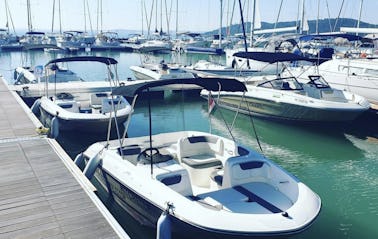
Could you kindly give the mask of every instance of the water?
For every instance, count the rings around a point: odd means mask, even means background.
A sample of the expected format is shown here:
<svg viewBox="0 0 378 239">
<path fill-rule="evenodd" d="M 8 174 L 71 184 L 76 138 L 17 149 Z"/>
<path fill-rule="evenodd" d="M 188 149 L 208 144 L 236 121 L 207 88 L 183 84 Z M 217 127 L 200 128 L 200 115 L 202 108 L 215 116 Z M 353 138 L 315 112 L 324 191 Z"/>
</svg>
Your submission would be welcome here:
<svg viewBox="0 0 378 239">
<path fill-rule="evenodd" d="M 378 220 L 378 131 L 377 116 L 366 115 L 349 125 L 336 127 L 303 126 L 259 119 L 254 119 L 257 135 L 264 154 L 290 172 L 295 175 L 317 193 L 322 199 L 323 207 L 318 219 L 306 232 L 290 238 L 378 238 L 378 229 L 376 225 Z M 153 129 L 154 133 L 170 131 L 180 129 L 209 131 L 229 137 L 231 137 L 223 123 L 223 119 L 231 125 L 234 114 L 230 111 L 217 109 L 209 121 L 207 112 L 206 101 L 197 96 L 188 97 L 178 94 L 169 96 L 167 101 L 155 100 L 152 105 Z M 10 80 L 13 74 L 13 69 L 28 59 L 31 65 L 44 64 L 54 56 L 50 54 L 41 52 L 27 53 L 0 53 L 0 72 Z M 99 196 L 112 213 L 132 238 L 155 238 L 154 231 L 141 226 L 117 206 L 113 201 L 109 200 L 103 192 L 99 191 Z M 72 157 L 83 150 L 92 143 L 105 138 L 101 136 L 91 137 L 75 134 L 61 134 L 58 140 Z M 241 143 L 257 150 L 259 146 L 252 128 L 250 119 L 245 116 L 239 116 L 232 131 L 234 137 Z M 129 136 L 147 135 L 148 131 L 148 114 L 145 102 L 140 102 L 137 106 L 130 125 Z M 95 53 L 99 55 L 113 57 L 119 61 L 118 71 L 121 79 L 133 76 L 128 67 L 133 64 L 140 64 L 141 57 L 134 53 Z M 195 55 L 181 56 L 180 60 L 174 55 L 148 56 L 157 61 L 164 59 L 168 62 L 172 61 L 186 63 L 194 62 L 199 59 L 209 59 L 204 55 Z M 82 65 L 74 65 L 69 67 L 85 79 L 87 75 L 95 79 L 98 72 L 103 69 Z M 213 61 L 223 61 L 224 59 L 217 57 Z"/>
</svg>

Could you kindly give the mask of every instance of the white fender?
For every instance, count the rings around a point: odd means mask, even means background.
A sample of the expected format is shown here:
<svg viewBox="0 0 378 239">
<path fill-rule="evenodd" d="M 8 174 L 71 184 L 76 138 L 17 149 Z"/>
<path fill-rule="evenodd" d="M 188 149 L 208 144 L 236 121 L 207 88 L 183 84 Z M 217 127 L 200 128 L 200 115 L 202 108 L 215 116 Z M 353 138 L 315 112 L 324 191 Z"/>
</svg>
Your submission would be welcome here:
<svg viewBox="0 0 378 239">
<path fill-rule="evenodd" d="M 51 121 L 50 134 L 50 138 L 52 138 L 56 139 L 59 135 L 59 120 L 56 116 L 54 117 L 53 117 Z"/>
<path fill-rule="evenodd" d="M 41 103 L 40 99 L 37 99 L 33 104 L 31 107 L 31 111 L 34 112 L 32 113 L 38 117 L 40 114 L 40 109 L 39 111 Z"/>
<path fill-rule="evenodd" d="M 163 211 L 157 222 L 157 230 L 156 239 L 171 239 L 171 221 L 169 212 L 165 211 Z"/>
</svg>

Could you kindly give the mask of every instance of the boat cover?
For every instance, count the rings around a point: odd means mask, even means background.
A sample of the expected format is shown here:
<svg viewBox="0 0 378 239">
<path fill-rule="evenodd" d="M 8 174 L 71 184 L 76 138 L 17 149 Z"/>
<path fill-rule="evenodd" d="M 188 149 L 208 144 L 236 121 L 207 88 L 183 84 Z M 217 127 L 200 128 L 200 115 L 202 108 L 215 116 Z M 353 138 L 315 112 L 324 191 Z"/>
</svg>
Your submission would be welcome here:
<svg viewBox="0 0 378 239">
<path fill-rule="evenodd" d="M 83 61 L 92 61 L 99 62 L 103 63 L 107 65 L 115 64 L 119 63 L 114 59 L 109 57 L 88 56 L 77 56 L 75 57 L 67 57 L 54 59 L 48 62 L 45 66 L 48 66 L 46 65 L 62 62 L 66 62 Z"/>
<path fill-rule="evenodd" d="M 366 39 L 360 36 L 349 34 L 338 33 L 336 34 L 317 34 L 301 36 L 299 39 L 301 41 L 305 41 L 320 40 L 324 40 L 337 38 L 339 37 L 347 39 L 349 41 L 363 41 Z"/>
<path fill-rule="evenodd" d="M 238 52 L 234 54 L 234 56 L 244 58 L 250 59 L 263 62 L 272 63 L 281 62 L 302 61 L 306 61 L 315 62 L 319 59 L 314 59 L 305 57 L 295 54 L 291 53 L 275 52 Z"/>
<path fill-rule="evenodd" d="M 215 78 L 203 78 L 197 77 L 199 78 L 176 79 L 172 79 L 151 81 L 139 83 L 131 85 L 117 87 L 111 92 L 115 95 L 122 95 L 128 97 L 133 97 L 138 94 L 148 89 L 156 87 L 160 87 L 170 85 L 180 84 L 193 85 L 197 85 L 209 91 L 216 91 L 220 90 L 224 91 L 239 92 L 247 91 L 246 86 L 241 82 L 235 79 Z"/>
</svg>

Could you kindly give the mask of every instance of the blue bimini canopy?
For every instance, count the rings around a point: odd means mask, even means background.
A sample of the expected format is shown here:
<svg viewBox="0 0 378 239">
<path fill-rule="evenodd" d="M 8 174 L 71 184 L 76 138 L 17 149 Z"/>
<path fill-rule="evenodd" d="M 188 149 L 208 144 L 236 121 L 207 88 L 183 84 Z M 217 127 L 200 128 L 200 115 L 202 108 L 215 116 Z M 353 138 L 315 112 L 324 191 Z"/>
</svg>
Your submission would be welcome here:
<svg viewBox="0 0 378 239">
<path fill-rule="evenodd" d="M 291 53 L 275 52 L 238 52 L 233 55 L 234 56 L 249 59 L 250 59 L 263 62 L 271 63 L 282 62 L 303 61 L 308 61 L 312 62 L 316 61 L 316 59 L 312 59 L 295 54 Z"/>
<path fill-rule="evenodd" d="M 56 63 L 63 62 L 84 61 L 88 61 L 97 62 L 103 63 L 107 65 L 116 64 L 118 63 L 115 59 L 107 57 L 88 56 L 78 56 L 76 57 L 72 57 L 60 58 L 54 59 L 48 62 L 45 66 Z"/>
<path fill-rule="evenodd" d="M 347 34 L 338 33 L 334 34 L 321 34 L 315 35 L 317 34 L 311 35 L 306 35 L 299 38 L 300 41 L 304 41 L 319 40 L 325 40 L 337 38 L 344 38 L 348 40 L 349 41 L 361 41 L 364 39 L 363 37 L 350 34 Z"/>
<path fill-rule="evenodd" d="M 241 82 L 235 79 L 215 78 L 198 78 L 176 79 L 150 81 L 139 83 L 131 85 L 117 87 L 111 92 L 115 95 L 121 95 L 127 97 L 132 97 L 146 91 L 148 89 L 152 88 L 178 84 L 191 85 L 197 85 L 209 91 L 216 91 L 220 90 L 223 91 L 238 92 L 242 92 L 247 91 L 246 86 Z"/>
</svg>

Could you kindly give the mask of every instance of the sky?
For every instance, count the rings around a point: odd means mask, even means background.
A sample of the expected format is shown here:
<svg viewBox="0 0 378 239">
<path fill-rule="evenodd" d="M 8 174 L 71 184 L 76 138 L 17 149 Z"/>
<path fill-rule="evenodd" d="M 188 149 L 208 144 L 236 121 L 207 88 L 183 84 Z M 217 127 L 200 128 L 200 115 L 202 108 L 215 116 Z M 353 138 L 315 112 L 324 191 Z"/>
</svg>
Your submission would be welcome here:
<svg viewBox="0 0 378 239">
<path fill-rule="evenodd" d="M 84 30 L 86 25 L 87 31 L 123 29 L 132 30 L 142 30 L 142 24 L 144 33 L 148 32 L 147 21 L 150 17 L 152 5 L 154 6 L 150 27 L 151 30 L 162 27 L 165 32 L 169 25 L 170 31 L 176 31 L 176 11 L 178 20 L 177 28 L 178 32 L 187 31 L 202 32 L 217 29 L 220 25 L 220 0 L 154 0 L 142 0 L 102 0 L 102 14 L 97 14 L 97 4 L 99 0 L 60 0 L 62 30 Z M 52 27 L 53 0 L 30 0 L 31 7 L 32 23 L 34 30 L 51 31 Z M 5 2 L 8 3 L 10 14 L 13 20 L 13 24 L 16 29 L 27 29 L 27 0 L 0 0 L 0 28 L 6 28 Z M 338 17 L 342 0 L 305 0 L 305 15 L 308 20 L 317 18 L 318 1 L 320 6 L 319 18 Z M 281 0 L 259 0 L 258 5 L 261 21 L 274 23 L 278 16 Z M 223 0 L 223 27 L 231 22 L 235 24 L 240 23 L 239 4 L 238 0 Z M 299 0 L 282 0 L 282 6 L 279 21 L 296 21 L 298 14 Z M 378 5 L 378 0 L 363 0 L 362 20 L 374 24 L 378 23 L 376 12 Z M 339 17 L 358 18 L 361 0 L 345 0 Z M 251 21 L 252 12 L 252 0 L 242 0 L 245 21 Z M 55 11 L 54 30 L 59 32 L 59 13 L 58 6 L 59 0 L 55 0 L 56 6 Z M 84 11 L 84 2 L 88 2 L 89 11 Z M 158 15 L 156 24 L 156 1 L 158 1 Z M 163 12 L 163 22 L 161 25 L 161 1 Z M 232 15 L 232 8 L 235 1 L 236 7 Z M 143 2 L 145 11 L 149 14 L 142 13 Z M 102 25 L 100 19 L 97 15 L 102 15 Z M 178 11 L 175 10 L 178 1 Z"/>
</svg>

